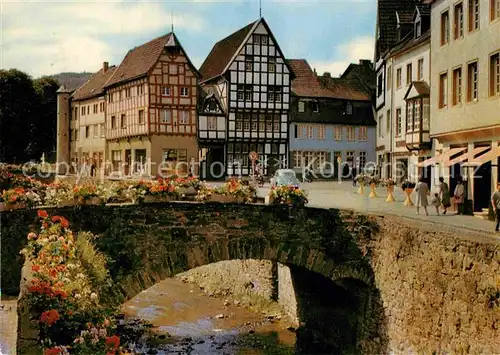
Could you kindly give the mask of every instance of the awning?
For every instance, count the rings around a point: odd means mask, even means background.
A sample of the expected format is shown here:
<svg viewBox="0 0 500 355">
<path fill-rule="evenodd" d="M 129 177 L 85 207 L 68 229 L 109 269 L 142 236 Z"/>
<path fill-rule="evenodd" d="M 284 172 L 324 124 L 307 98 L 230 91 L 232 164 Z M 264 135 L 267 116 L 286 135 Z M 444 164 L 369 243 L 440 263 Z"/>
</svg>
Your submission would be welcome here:
<svg viewBox="0 0 500 355">
<path fill-rule="evenodd" d="M 488 162 L 492 161 L 500 156 L 500 146 L 498 146 L 487 153 L 480 156 L 466 163 L 462 164 L 462 166 L 467 167 L 467 166 L 474 167 L 480 166 Z"/>
<path fill-rule="evenodd" d="M 451 160 L 446 161 L 444 164 L 445 167 L 449 167 L 455 164 L 460 163 L 466 160 L 470 160 L 469 161 L 473 160 L 476 155 L 481 153 L 491 148 L 487 146 L 482 146 L 484 147 L 477 147 L 472 150 L 472 152 L 466 153 L 466 152 L 463 154 Z"/>
<path fill-rule="evenodd" d="M 450 156 L 460 153 L 467 149 L 466 147 L 461 147 L 459 148 L 453 148 L 443 153 L 432 158 L 426 160 L 417 164 L 418 167 L 426 167 L 449 159 Z"/>
</svg>

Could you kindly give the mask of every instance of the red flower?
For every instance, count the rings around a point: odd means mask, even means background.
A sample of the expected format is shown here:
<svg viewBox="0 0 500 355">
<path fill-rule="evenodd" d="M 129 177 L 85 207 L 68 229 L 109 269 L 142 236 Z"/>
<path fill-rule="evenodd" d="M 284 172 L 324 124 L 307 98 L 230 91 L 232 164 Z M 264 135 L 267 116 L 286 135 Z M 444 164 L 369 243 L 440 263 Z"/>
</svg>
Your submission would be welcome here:
<svg viewBox="0 0 500 355">
<path fill-rule="evenodd" d="M 115 349 L 117 349 L 119 347 L 120 343 L 120 339 L 118 336 L 114 335 L 110 337 L 107 337 L 106 340 L 105 344 L 111 346 Z"/>
<path fill-rule="evenodd" d="M 67 228 L 69 227 L 69 223 L 68 220 L 63 217 L 61 217 L 60 220 L 60 222 L 63 228 Z"/>
<path fill-rule="evenodd" d="M 52 218 L 52 222 L 54 222 L 54 223 L 60 220 L 61 217 L 59 216 L 53 216 Z"/>
<path fill-rule="evenodd" d="M 48 213 L 44 210 L 38 210 L 37 213 L 40 218 L 48 218 Z"/>
<path fill-rule="evenodd" d="M 53 347 L 45 350 L 44 355 L 57 355 L 62 353 L 62 351 L 61 349 L 57 347 Z"/>
<path fill-rule="evenodd" d="M 34 272 L 38 272 L 40 270 L 40 266 L 38 265 L 32 265 L 32 271 Z"/>
<path fill-rule="evenodd" d="M 46 311 L 48 312 L 43 312 L 40 320 L 42 323 L 46 323 L 47 324 L 50 326 L 56 322 L 58 319 L 59 321 L 59 315 L 58 311 L 53 309 L 54 310 Z"/>
</svg>

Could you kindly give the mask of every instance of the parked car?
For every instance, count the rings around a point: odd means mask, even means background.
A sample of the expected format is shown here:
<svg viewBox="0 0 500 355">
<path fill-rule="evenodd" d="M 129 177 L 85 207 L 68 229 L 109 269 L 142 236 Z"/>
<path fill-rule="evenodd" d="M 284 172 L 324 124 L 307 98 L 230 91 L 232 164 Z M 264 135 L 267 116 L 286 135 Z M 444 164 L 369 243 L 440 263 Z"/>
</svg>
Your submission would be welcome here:
<svg viewBox="0 0 500 355">
<path fill-rule="evenodd" d="M 286 185 L 290 185 L 298 187 L 300 187 L 300 185 L 299 181 L 296 176 L 295 171 L 290 169 L 278 169 L 270 180 L 270 183 L 271 187 L 274 187 Z"/>
</svg>

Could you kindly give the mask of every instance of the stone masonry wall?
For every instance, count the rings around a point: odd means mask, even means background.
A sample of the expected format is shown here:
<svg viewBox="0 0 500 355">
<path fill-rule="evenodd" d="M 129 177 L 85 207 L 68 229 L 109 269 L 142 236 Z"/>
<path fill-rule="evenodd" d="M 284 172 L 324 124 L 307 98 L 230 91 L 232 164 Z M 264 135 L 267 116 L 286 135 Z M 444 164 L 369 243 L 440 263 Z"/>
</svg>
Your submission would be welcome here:
<svg viewBox="0 0 500 355">
<path fill-rule="evenodd" d="M 360 226 L 366 223 L 366 218 L 354 217 L 358 228 L 352 231 L 358 236 L 360 245 L 370 260 L 375 273 L 376 286 L 380 291 L 387 319 L 388 349 L 394 353 L 407 354 L 409 350 L 418 353 L 489 354 L 498 353 L 500 346 L 500 241 L 487 236 L 469 235 L 464 231 L 441 232 L 431 224 L 407 222 L 394 217 L 372 217 L 369 223 L 378 225 L 378 232 L 366 234 Z"/>
</svg>

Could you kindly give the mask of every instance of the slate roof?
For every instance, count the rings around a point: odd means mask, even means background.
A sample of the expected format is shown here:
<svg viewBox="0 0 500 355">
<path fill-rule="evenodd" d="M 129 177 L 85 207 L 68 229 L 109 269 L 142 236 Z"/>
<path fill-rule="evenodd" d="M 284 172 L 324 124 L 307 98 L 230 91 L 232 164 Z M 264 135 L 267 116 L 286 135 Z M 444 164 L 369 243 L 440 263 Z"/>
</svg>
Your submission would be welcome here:
<svg viewBox="0 0 500 355">
<path fill-rule="evenodd" d="M 431 35 L 430 30 L 428 30 L 418 38 L 414 38 L 414 33 L 412 32 L 407 35 L 403 40 L 391 49 L 390 54 L 392 55 L 396 55 L 402 53 L 423 43 L 430 41 L 430 37 Z"/>
<path fill-rule="evenodd" d="M 168 43 L 173 41 L 175 45 L 180 47 L 183 53 L 186 57 L 195 74 L 199 75 L 199 73 L 192 64 L 187 54 L 183 49 L 175 34 L 171 32 L 130 50 L 125 57 L 114 73 L 105 85 L 107 87 L 115 85 L 124 82 L 139 78 L 146 75 L 151 70 L 158 60 L 163 51 L 164 48 Z"/>
<path fill-rule="evenodd" d="M 422 3 L 417 3 L 416 6 L 421 16 L 430 16 L 431 14 L 431 6 L 429 3 L 425 3 L 421 2 Z"/>
<path fill-rule="evenodd" d="M 401 19 L 406 19 L 408 15 L 412 17 L 416 8 L 416 0 L 378 0 L 378 10 L 377 8 L 378 24 L 380 33 L 380 37 L 378 40 L 378 46 L 381 54 L 397 42 L 397 22 L 396 11 Z"/>
<path fill-rule="evenodd" d="M 358 100 L 362 101 L 370 99 L 369 95 L 358 89 L 350 86 L 347 82 L 341 79 L 322 76 L 318 77 L 313 71 L 305 59 L 291 59 L 287 61 L 291 67 L 296 77 L 293 79 L 291 84 L 293 93 L 298 96 L 307 97 L 315 97 L 332 98 L 350 100 Z"/>
<path fill-rule="evenodd" d="M 360 60 L 360 63 L 358 64 L 351 63 L 341 76 L 340 80 L 345 83 L 350 87 L 364 92 L 370 96 L 374 94 L 376 90 L 376 77 L 372 62 L 367 60 Z"/>
<path fill-rule="evenodd" d="M 250 32 L 258 20 L 249 24 L 216 43 L 207 57 L 201 66 L 199 70 L 202 76 L 202 81 L 206 81 L 223 74 L 224 70 L 231 60 L 243 41 Z"/>
<path fill-rule="evenodd" d="M 81 100 L 86 99 L 100 95 L 104 93 L 104 86 L 106 83 L 116 70 L 116 66 L 110 66 L 105 72 L 103 67 L 96 73 L 91 76 L 88 81 L 83 84 L 83 85 L 76 89 L 72 96 L 73 100 Z"/>
</svg>

